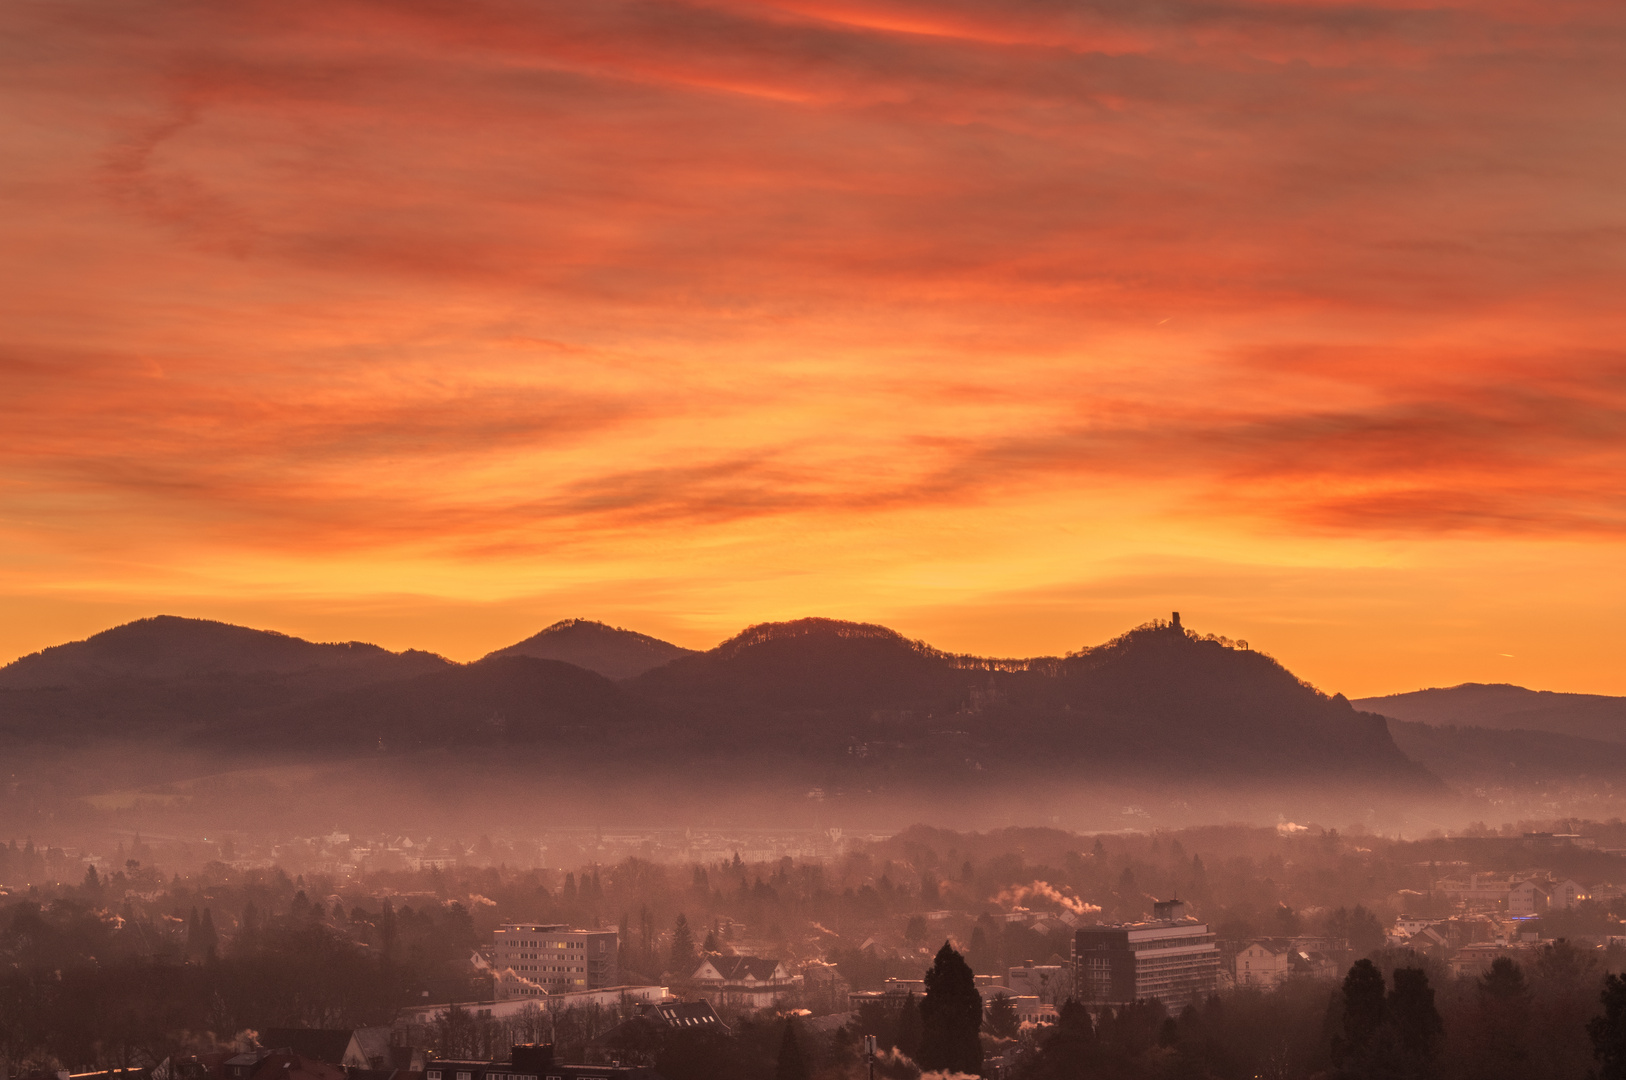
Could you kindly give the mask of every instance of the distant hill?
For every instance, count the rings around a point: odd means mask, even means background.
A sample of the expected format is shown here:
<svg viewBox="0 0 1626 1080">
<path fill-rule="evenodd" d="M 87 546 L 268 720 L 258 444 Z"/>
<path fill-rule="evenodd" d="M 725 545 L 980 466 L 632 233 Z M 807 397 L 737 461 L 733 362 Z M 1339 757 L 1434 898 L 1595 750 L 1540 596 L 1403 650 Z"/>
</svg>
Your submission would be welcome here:
<svg viewBox="0 0 1626 1080">
<path fill-rule="evenodd" d="M 508 656 L 525 656 L 566 662 L 613 679 L 631 678 L 683 656 L 694 655 L 692 651 L 646 635 L 585 619 L 569 619 L 555 623 L 528 639 L 491 653 L 486 659 Z"/>
<path fill-rule="evenodd" d="M 1626 698 L 1532 690 L 1512 685 L 1470 683 L 1448 688 L 1435 688 L 1356 701 L 1357 707 L 1401 720 L 1431 724 L 1509 730 L 1543 731 L 1615 743 L 1626 743 Z"/>
<path fill-rule="evenodd" d="M 0 735 L 25 740 L 67 740 L 108 737 L 180 737 L 237 731 L 256 713 L 368 685 L 393 682 L 453 666 L 441 656 L 414 650 L 396 653 L 365 643 L 319 644 L 282 634 L 207 620 L 157 616 L 116 627 L 83 641 L 48 648 L 0 668 Z"/>
<path fill-rule="evenodd" d="M 1580 784 L 1600 778 L 1616 779 L 1626 774 L 1626 744 L 1576 737 L 1550 732 L 1515 729 L 1494 729 L 1393 720 L 1388 723 L 1396 743 L 1407 755 L 1447 781 L 1467 785 L 1524 785 L 1534 783 Z"/>
<path fill-rule="evenodd" d="M 641 694 L 689 708 L 752 713 L 840 709 L 856 709 L 865 715 L 876 709 L 955 709 L 976 677 L 956 667 L 953 658 L 880 626 L 809 617 L 798 621 L 755 625 L 709 651 L 693 654 L 639 678 L 633 686 Z"/>
<path fill-rule="evenodd" d="M 44 652 L 0 670 L 0 736 L 67 741 L 117 737 L 173 740 L 235 752 L 326 753 L 534 746 L 556 763 L 581 760 L 609 770 L 636 759 L 672 774 L 698 778 L 730 765 L 755 782 L 862 791 L 1042 779 L 1063 786 L 1133 777 L 1310 785 L 1325 777 L 1432 789 L 1438 782 L 1397 747 L 1384 720 L 1310 687 L 1265 654 L 1167 622 L 1149 623 L 1107 643 L 1066 656 L 1003 660 L 945 653 L 880 626 L 823 619 L 761 624 L 702 654 L 588 621 L 569 621 L 469 666 L 365 645 L 323 645 L 217 623 L 159 617 Z"/>
<path fill-rule="evenodd" d="M 432 654 L 413 650 L 399 654 L 365 643 L 318 644 L 277 632 L 252 629 L 215 621 L 161 615 L 124 624 L 81 641 L 51 647 L 0 668 L 0 687 L 80 686 L 120 678 L 151 680 L 268 673 L 289 674 L 325 670 L 354 672 L 364 679 L 385 679 L 445 666 L 450 662 Z"/>
<path fill-rule="evenodd" d="M 807 618 L 796 622 L 755 626 L 707 653 L 686 657 L 634 680 L 628 686 L 720 744 L 797 748 L 826 758 L 842 753 L 925 773 L 954 761 L 977 769 L 1014 768 L 1092 776 L 1127 773 L 1248 775 L 1298 779 L 1327 773 L 1425 783 L 1432 779 L 1396 747 L 1382 718 L 1356 712 L 1343 697 L 1329 697 L 1303 683 L 1269 657 L 1165 623 L 1149 624 L 1101 646 L 1063 658 L 999 660 L 948 654 L 879 626 Z"/>
</svg>

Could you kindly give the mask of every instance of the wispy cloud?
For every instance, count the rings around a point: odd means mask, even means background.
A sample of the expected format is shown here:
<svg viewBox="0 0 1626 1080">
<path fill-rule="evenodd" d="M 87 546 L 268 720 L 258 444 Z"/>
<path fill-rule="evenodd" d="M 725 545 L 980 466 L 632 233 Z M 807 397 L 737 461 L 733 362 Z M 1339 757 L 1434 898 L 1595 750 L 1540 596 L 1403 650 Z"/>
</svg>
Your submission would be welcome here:
<svg viewBox="0 0 1626 1080">
<path fill-rule="evenodd" d="M 1165 519 L 1303 538 L 1617 537 L 1626 523 L 1626 359 L 1621 358 L 1626 10 L 1601 0 L 1392 3 L 849 0 L 155 4 L 57 0 L 15 3 L 0 12 L 0 201 L 0 530 L 18 550 L 95 551 L 151 566 L 180 532 L 222 566 L 237 552 L 411 551 L 450 565 L 592 552 L 658 533 L 661 559 L 719 544 L 747 523 L 886 541 L 903 515 L 964 512 L 957 530 L 1016 500 L 1031 515 L 1091 492 L 1097 512 L 1124 491 Z"/>
</svg>

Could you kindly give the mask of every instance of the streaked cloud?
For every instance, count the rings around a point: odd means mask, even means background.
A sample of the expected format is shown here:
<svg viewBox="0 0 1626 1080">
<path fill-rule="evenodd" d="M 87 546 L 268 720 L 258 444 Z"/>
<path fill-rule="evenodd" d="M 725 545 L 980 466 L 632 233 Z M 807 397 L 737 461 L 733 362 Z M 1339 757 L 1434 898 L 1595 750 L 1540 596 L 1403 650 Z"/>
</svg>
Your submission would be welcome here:
<svg viewBox="0 0 1626 1080">
<path fill-rule="evenodd" d="M 1081 515 L 1097 526 L 1085 559 L 1187 553 L 1193 534 L 1258 560 L 1345 566 L 1467 539 L 1520 561 L 1532 543 L 1617 544 L 1626 524 L 1626 10 L 1606 2 L 771 0 L 749 2 L 15 3 L 0 12 L 0 545 L 18 590 L 160 595 L 180 584 L 221 596 L 299 581 L 309 594 L 580 595 L 588 578 L 621 609 L 658 577 L 650 618 L 702 605 L 720 621 L 805 598 L 807 580 L 848 596 L 867 616 L 937 604 L 936 593 L 876 582 L 909 580 L 921 564 L 957 565 L 957 596 L 977 597 L 1086 579 L 1088 567 L 1059 571 Z M 751 598 L 704 600 L 727 593 L 742 551 L 789 544 L 754 573 Z"/>
</svg>

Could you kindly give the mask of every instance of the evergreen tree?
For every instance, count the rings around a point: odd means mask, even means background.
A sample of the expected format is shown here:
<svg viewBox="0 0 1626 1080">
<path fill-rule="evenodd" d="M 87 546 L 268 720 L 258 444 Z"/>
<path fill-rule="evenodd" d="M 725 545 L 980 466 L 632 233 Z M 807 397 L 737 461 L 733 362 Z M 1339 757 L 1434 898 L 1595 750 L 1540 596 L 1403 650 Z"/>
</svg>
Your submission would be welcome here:
<svg viewBox="0 0 1626 1080">
<path fill-rule="evenodd" d="M 1008 994 L 1002 992 L 995 995 L 989 1004 L 987 1012 L 987 1024 L 989 1033 L 998 1038 L 1014 1038 L 1020 1025 L 1019 1019 L 1014 1001 Z"/>
<path fill-rule="evenodd" d="M 975 986 L 973 972 L 959 953 L 946 941 L 925 976 L 926 994 L 921 1006 L 922 1038 L 917 1062 L 924 1070 L 954 1071 L 981 1076 L 983 1057 L 979 1034 L 982 1022 L 982 998 Z"/>
<path fill-rule="evenodd" d="M 679 913 L 675 923 L 671 942 L 669 970 L 678 978 L 685 979 L 694 973 L 696 962 L 695 946 L 684 914 Z"/>
<path fill-rule="evenodd" d="M 1497 957 L 1488 972 L 1475 983 L 1475 1011 L 1472 1018 L 1472 1037 L 1464 1041 L 1470 1074 L 1481 1080 L 1513 1080 L 1527 1075 L 1529 1055 L 1527 1040 L 1531 995 L 1522 970 L 1510 957 Z"/>
<path fill-rule="evenodd" d="M 186 930 L 185 947 L 185 954 L 189 959 L 202 956 L 204 952 L 202 938 L 201 922 L 198 910 L 195 906 L 191 908 Z"/>
<path fill-rule="evenodd" d="M 1335 1042 L 1334 1059 L 1341 1065 L 1364 1056 L 1387 1016 L 1387 1005 L 1384 979 L 1380 970 L 1367 958 L 1356 962 L 1348 972 L 1342 986 L 1342 1007 L 1341 1037 Z"/>
<path fill-rule="evenodd" d="M 1087 1009 L 1075 999 L 1069 998 L 1060 1006 L 1057 1022 L 1050 1032 L 1041 1038 L 1037 1053 L 1027 1059 L 1026 1067 L 1020 1074 L 1027 1080 L 1071 1080 L 1088 1075 L 1089 1066 L 1096 1053 L 1096 1030 Z"/>
<path fill-rule="evenodd" d="M 911 990 L 907 996 L 897 1018 L 895 1045 L 897 1049 L 912 1059 L 919 1055 L 923 1032 L 923 1024 L 920 1003 Z"/>
<path fill-rule="evenodd" d="M 1420 968 L 1401 968 L 1394 972 L 1393 987 L 1387 998 L 1388 1012 L 1409 1070 L 1413 1075 L 1426 1076 L 1431 1074 L 1431 1066 L 1437 1055 L 1444 1031 L 1443 1021 L 1435 1003 L 1435 991 L 1429 985 L 1425 971 Z"/>
<path fill-rule="evenodd" d="M 1588 1024 L 1587 1029 L 1599 1067 L 1597 1075 L 1600 1080 L 1626 1080 L 1626 976 L 1610 974 L 1606 977 L 1601 997 L 1604 1014 L 1594 1017 Z"/>
<path fill-rule="evenodd" d="M 392 958 L 397 934 L 396 916 L 390 899 L 386 897 L 383 901 L 378 924 L 382 956 L 387 960 Z"/>
<path fill-rule="evenodd" d="M 200 924 L 200 932 L 203 954 L 206 959 L 212 959 L 215 955 L 218 948 L 218 937 L 210 908 L 205 908 L 202 913 Z"/>
<path fill-rule="evenodd" d="M 809 1080 L 809 1072 L 794 1030 L 794 1020 L 787 1019 L 781 1044 L 775 1071 L 775 1080 Z"/>
</svg>

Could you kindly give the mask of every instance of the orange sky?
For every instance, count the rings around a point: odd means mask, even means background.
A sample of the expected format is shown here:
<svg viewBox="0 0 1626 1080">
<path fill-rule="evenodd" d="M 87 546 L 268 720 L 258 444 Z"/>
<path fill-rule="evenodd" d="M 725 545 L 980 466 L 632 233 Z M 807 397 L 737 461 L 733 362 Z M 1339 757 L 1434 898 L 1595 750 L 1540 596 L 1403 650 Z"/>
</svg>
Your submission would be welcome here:
<svg viewBox="0 0 1626 1080">
<path fill-rule="evenodd" d="M 471 658 L 566 616 L 596 617 L 705 647 L 752 621 L 820 614 L 880 621 L 949 649 L 1013 655 L 1076 649 L 1178 607 L 1195 628 L 1249 639 L 1322 687 L 1357 695 L 1474 680 L 1626 694 L 1626 571 L 1626 8 L 1614 0 L 1348 3 L 1283 0 L 906 0 L 146 3 L 135 0 L 13 0 L 0 17 L 0 661 L 146 613 L 206 615 L 326 639 L 359 638 Z"/>
</svg>

